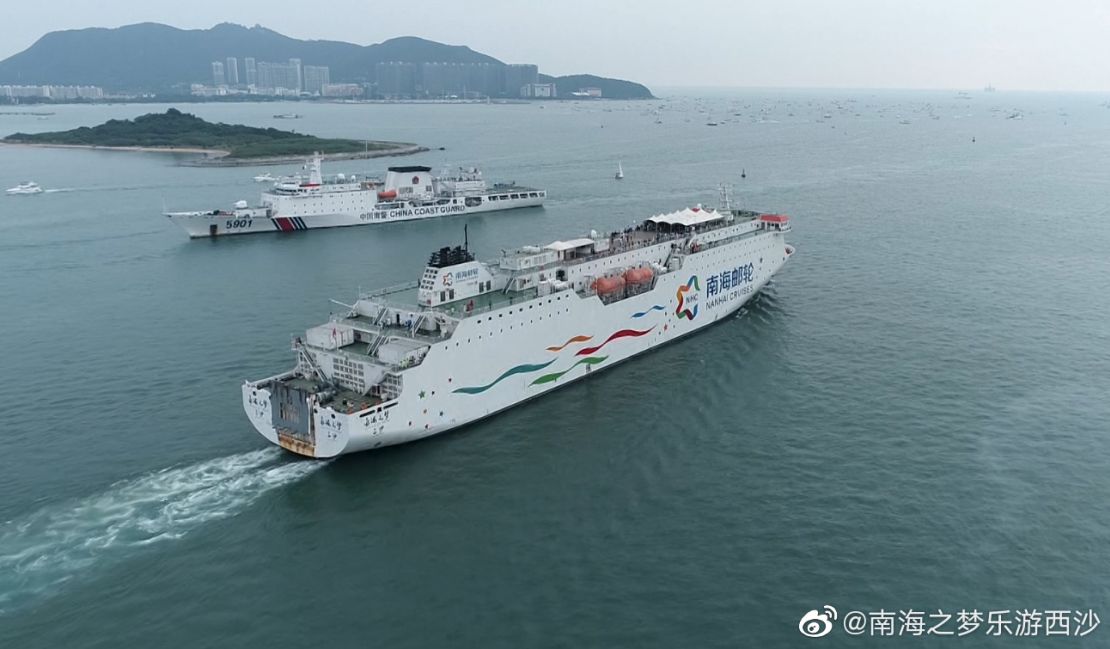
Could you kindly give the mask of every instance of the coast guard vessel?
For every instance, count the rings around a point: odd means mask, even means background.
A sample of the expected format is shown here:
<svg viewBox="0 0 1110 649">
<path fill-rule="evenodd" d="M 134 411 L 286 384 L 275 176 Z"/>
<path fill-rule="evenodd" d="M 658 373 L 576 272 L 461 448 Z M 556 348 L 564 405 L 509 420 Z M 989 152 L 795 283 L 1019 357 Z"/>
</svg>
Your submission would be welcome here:
<svg viewBox="0 0 1110 649">
<path fill-rule="evenodd" d="M 786 215 L 694 207 L 654 216 L 629 229 L 505 251 L 495 261 L 481 262 L 465 247 L 443 248 L 433 253 L 418 282 L 362 294 L 341 314 L 293 339 L 294 369 L 265 379 L 245 382 L 241 389 L 244 408 L 252 424 L 269 441 L 295 453 L 321 458 L 417 440 L 478 420 L 568 384 L 729 316 L 760 291 L 795 251 L 784 241 L 791 224 Z"/>
<path fill-rule="evenodd" d="M 509 183 L 488 185 L 477 168 L 460 168 L 454 173 L 433 177 L 429 166 L 404 166 L 390 167 L 384 180 L 339 174 L 326 177 L 321 172 L 321 158 L 318 154 L 307 165 L 308 177 L 297 176 L 280 180 L 261 195 L 261 206 L 252 207 L 240 200 L 232 209 L 164 213 L 169 219 L 183 228 L 192 238 L 279 231 L 290 231 L 402 221 L 543 205 L 547 191 Z"/>
<path fill-rule="evenodd" d="M 272 443 L 307 457 L 328 457 L 407 442 L 467 424 L 563 386 L 723 319 L 753 297 L 795 252 L 784 240 L 791 225 L 787 215 L 693 208 L 651 217 L 627 230 L 505 251 L 496 261 L 480 262 L 465 246 L 445 247 L 433 253 L 418 282 L 362 294 L 340 314 L 292 339 L 297 362 L 291 371 L 242 384 L 243 407 L 255 428 Z"/>
</svg>

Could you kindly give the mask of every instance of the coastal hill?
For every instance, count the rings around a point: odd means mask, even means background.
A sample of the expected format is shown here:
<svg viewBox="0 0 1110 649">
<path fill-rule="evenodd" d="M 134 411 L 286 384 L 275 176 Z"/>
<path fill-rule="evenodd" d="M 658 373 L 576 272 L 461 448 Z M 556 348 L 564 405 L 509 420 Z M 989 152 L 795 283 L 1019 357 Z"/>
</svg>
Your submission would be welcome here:
<svg viewBox="0 0 1110 649">
<path fill-rule="evenodd" d="M 484 63 L 504 65 L 501 61 L 463 46 L 453 46 L 414 37 L 401 37 L 366 46 L 336 41 L 294 39 L 260 26 L 250 27 L 224 23 L 205 30 L 185 30 L 157 23 L 141 23 L 112 29 L 92 28 L 52 32 L 45 35 L 27 49 L 0 62 L 0 84 L 53 85 L 94 85 L 113 91 L 178 93 L 189 84 L 211 82 L 211 63 L 233 56 L 242 61 L 248 56 L 260 61 L 284 61 L 297 57 L 306 65 L 329 66 L 331 82 L 370 83 L 375 81 L 377 63 Z M 640 84 L 621 82 L 614 89 L 613 98 L 651 98 L 650 90 Z M 554 78 L 561 91 L 563 78 Z"/>
<path fill-rule="evenodd" d="M 271 128 L 262 128 L 208 122 L 195 116 L 172 108 L 163 113 L 152 113 L 129 120 L 111 120 L 96 127 L 82 127 L 67 131 L 30 134 L 16 133 L 3 138 L 2 143 L 75 146 L 84 147 L 159 149 L 174 150 L 203 150 L 222 153 L 227 152 L 225 159 L 230 163 L 235 160 L 286 157 L 302 157 L 317 152 L 324 154 L 348 154 L 352 157 L 409 153 L 418 149 L 413 145 L 384 142 L 371 142 L 349 139 L 328 139 Z"/>
<path fill-rule="evenodd" d="M 542 83 L 554 83 L 559 97 L 571 97 L 573 93 L 583 88 L 592 87 L 600 89 L 603 97 L 612 98 L 652 98 L 650 92 L 643 85 L 633 82 L 624 80 L 600 77 L 593 75 L 584 74 L 556 77 L 540 74 L 538 79 Z"/>
</svg>

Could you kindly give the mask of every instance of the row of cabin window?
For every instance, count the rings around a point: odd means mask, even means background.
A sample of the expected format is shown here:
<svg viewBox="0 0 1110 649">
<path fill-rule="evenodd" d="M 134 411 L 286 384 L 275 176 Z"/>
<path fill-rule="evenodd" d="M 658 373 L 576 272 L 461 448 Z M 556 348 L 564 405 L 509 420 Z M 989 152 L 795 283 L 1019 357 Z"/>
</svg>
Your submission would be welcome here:
<svg viewBox="0 0 1110 649">
<path fill-rule="evenodd" d="M 469 337 L 466 342 L 466 343 L 470 344 L 473 340 Z M 570 309 L 568 306 L 565 310 L 566 314 L 570 312 Z M 528 324 L 534 324 L 536 320 L 530 320 Z M 480 340 L 482 339 L 482 334 L 480 334 L 476 337 Z M 492 337 L 493 331 L 485 335 Z M 499 333 L 504 333 L 504 328 L 501 328 Z M 456 347 L 460 346 L 461 342 L 456 342 Z M 545 316 L 541 315 L 539 318 L 541 321 Z M 512 329 L 513 325 L 510 325 L 509 328 Z M 499 317 L 503 316 L 503 314 L 499 314 Z M 533 308 L 530 305 L 529 308 Z M 548 314 L 549 316 L 552 314 Z M 520 310 L 523 311 L 523 309 Z"/>
<path fill-rule="evenodd" d="M 558 296 L 555 298 L 550 298 L 547 300 L 547 304 L 551 304 L 555 299 L 555 301 L 562 300 L 564 296 Z M 492 321 L 493 319 L 492 315 L 484 319 L 480 318 L 475 322 L 479 324 L 486 320 Z M 497 315 L 502 318 L 505 313 L 501 313 Z M 536 305 L 529 305 L 528 308 L 531 309 Z M 511 308 L 508 313 L 511 314 L 514 312 Z M 523 313 L 523 306 L 519 310 Z"/>
<path fill-rule="evenodd" d="M 527 198 L 537 198 L 541 196 L 538 192 L 528 192 L 530 193 L 515 194 L 497 195 L 489 196 L 488 201 L 505 200 Z"/>
</svg>

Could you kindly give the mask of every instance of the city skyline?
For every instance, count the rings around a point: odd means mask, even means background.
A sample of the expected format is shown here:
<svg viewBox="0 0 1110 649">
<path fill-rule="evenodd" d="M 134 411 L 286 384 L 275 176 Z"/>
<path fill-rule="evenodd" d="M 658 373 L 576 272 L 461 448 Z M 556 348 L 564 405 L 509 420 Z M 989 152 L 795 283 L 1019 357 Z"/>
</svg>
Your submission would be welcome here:
<svg viewBox="0 0 1110 649">
<path fill-rule="evenodd" d="M 574 0 L 550 6 L 517 5 L 500 0 L 482 0 L 465 4 L 429 0 L 422 4 L 418 19 L 399 27 L 389 21 L 333 20 L 336 15 L 362 16 L 365 8 L 353 0 L 336 0 L 326 12 L 275 12 L 271 4 L 250 0 L 233 5 L 199 0 L 186 8 L 159 2 L 138 7 L 112 0 L 93 7 L 71 0 L 60 0 L 49 7 L 31 6 L 11 16 L 0 28 L 0 58 L 11 57 L 50 31 L 154 21 L 189 29 L 206 28 L 225 21 L 248 25 L 259 23 L 294 38 L 338 40 L 366 45 L 406 34 L 471 47 L 506 61 L 534 61 L 554 76 L 584 72 L 638 81 L 654 86 L 836 87 L 857 88 L 978 88 L 990 82 L 1002 89 L 1057 90 L 1110 90 L 1110 73 L 1100 63 L 1110 58 L 1110 42 L 1104 36 L 1110 23 L 1110 6 L 1091 0 L 1076 0 L 1058 8 L 1029 0 L 983 0 L 973 3 L 944 0 L 891 3 L 878 0 L 850 0 L 840 3 L 788 0 L 773 5 L 747 0 L 725 3 L 708 0 L 689 0 L 678 9 L 665 2 L 613 2 L 602 5 Z M 692 33 L 678 26 L 681 17 L 705 17 Z M 478 26 L 459 36 L 462 23 Z M 537 30 L 553 37 L 536 38 Z"/>
</svg>

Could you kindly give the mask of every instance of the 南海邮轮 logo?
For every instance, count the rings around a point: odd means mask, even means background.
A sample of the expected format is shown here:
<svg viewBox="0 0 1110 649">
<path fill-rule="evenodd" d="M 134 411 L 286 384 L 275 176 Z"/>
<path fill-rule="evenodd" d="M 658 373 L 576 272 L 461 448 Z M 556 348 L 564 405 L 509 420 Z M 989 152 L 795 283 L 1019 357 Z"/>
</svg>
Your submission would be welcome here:
<svg viewBox="0 0 1110 649">
<path fill-rule="evenodd" d="M 676 293 L 678 303 L 675 313 L 680 319 L 684 318 L 692 321 L 698 315 L 698 301 L 700 289 L 699 284 L 698 277 L 694 275 L 689 278 L 686 284 L 680 285 Z"/>
</svg>

